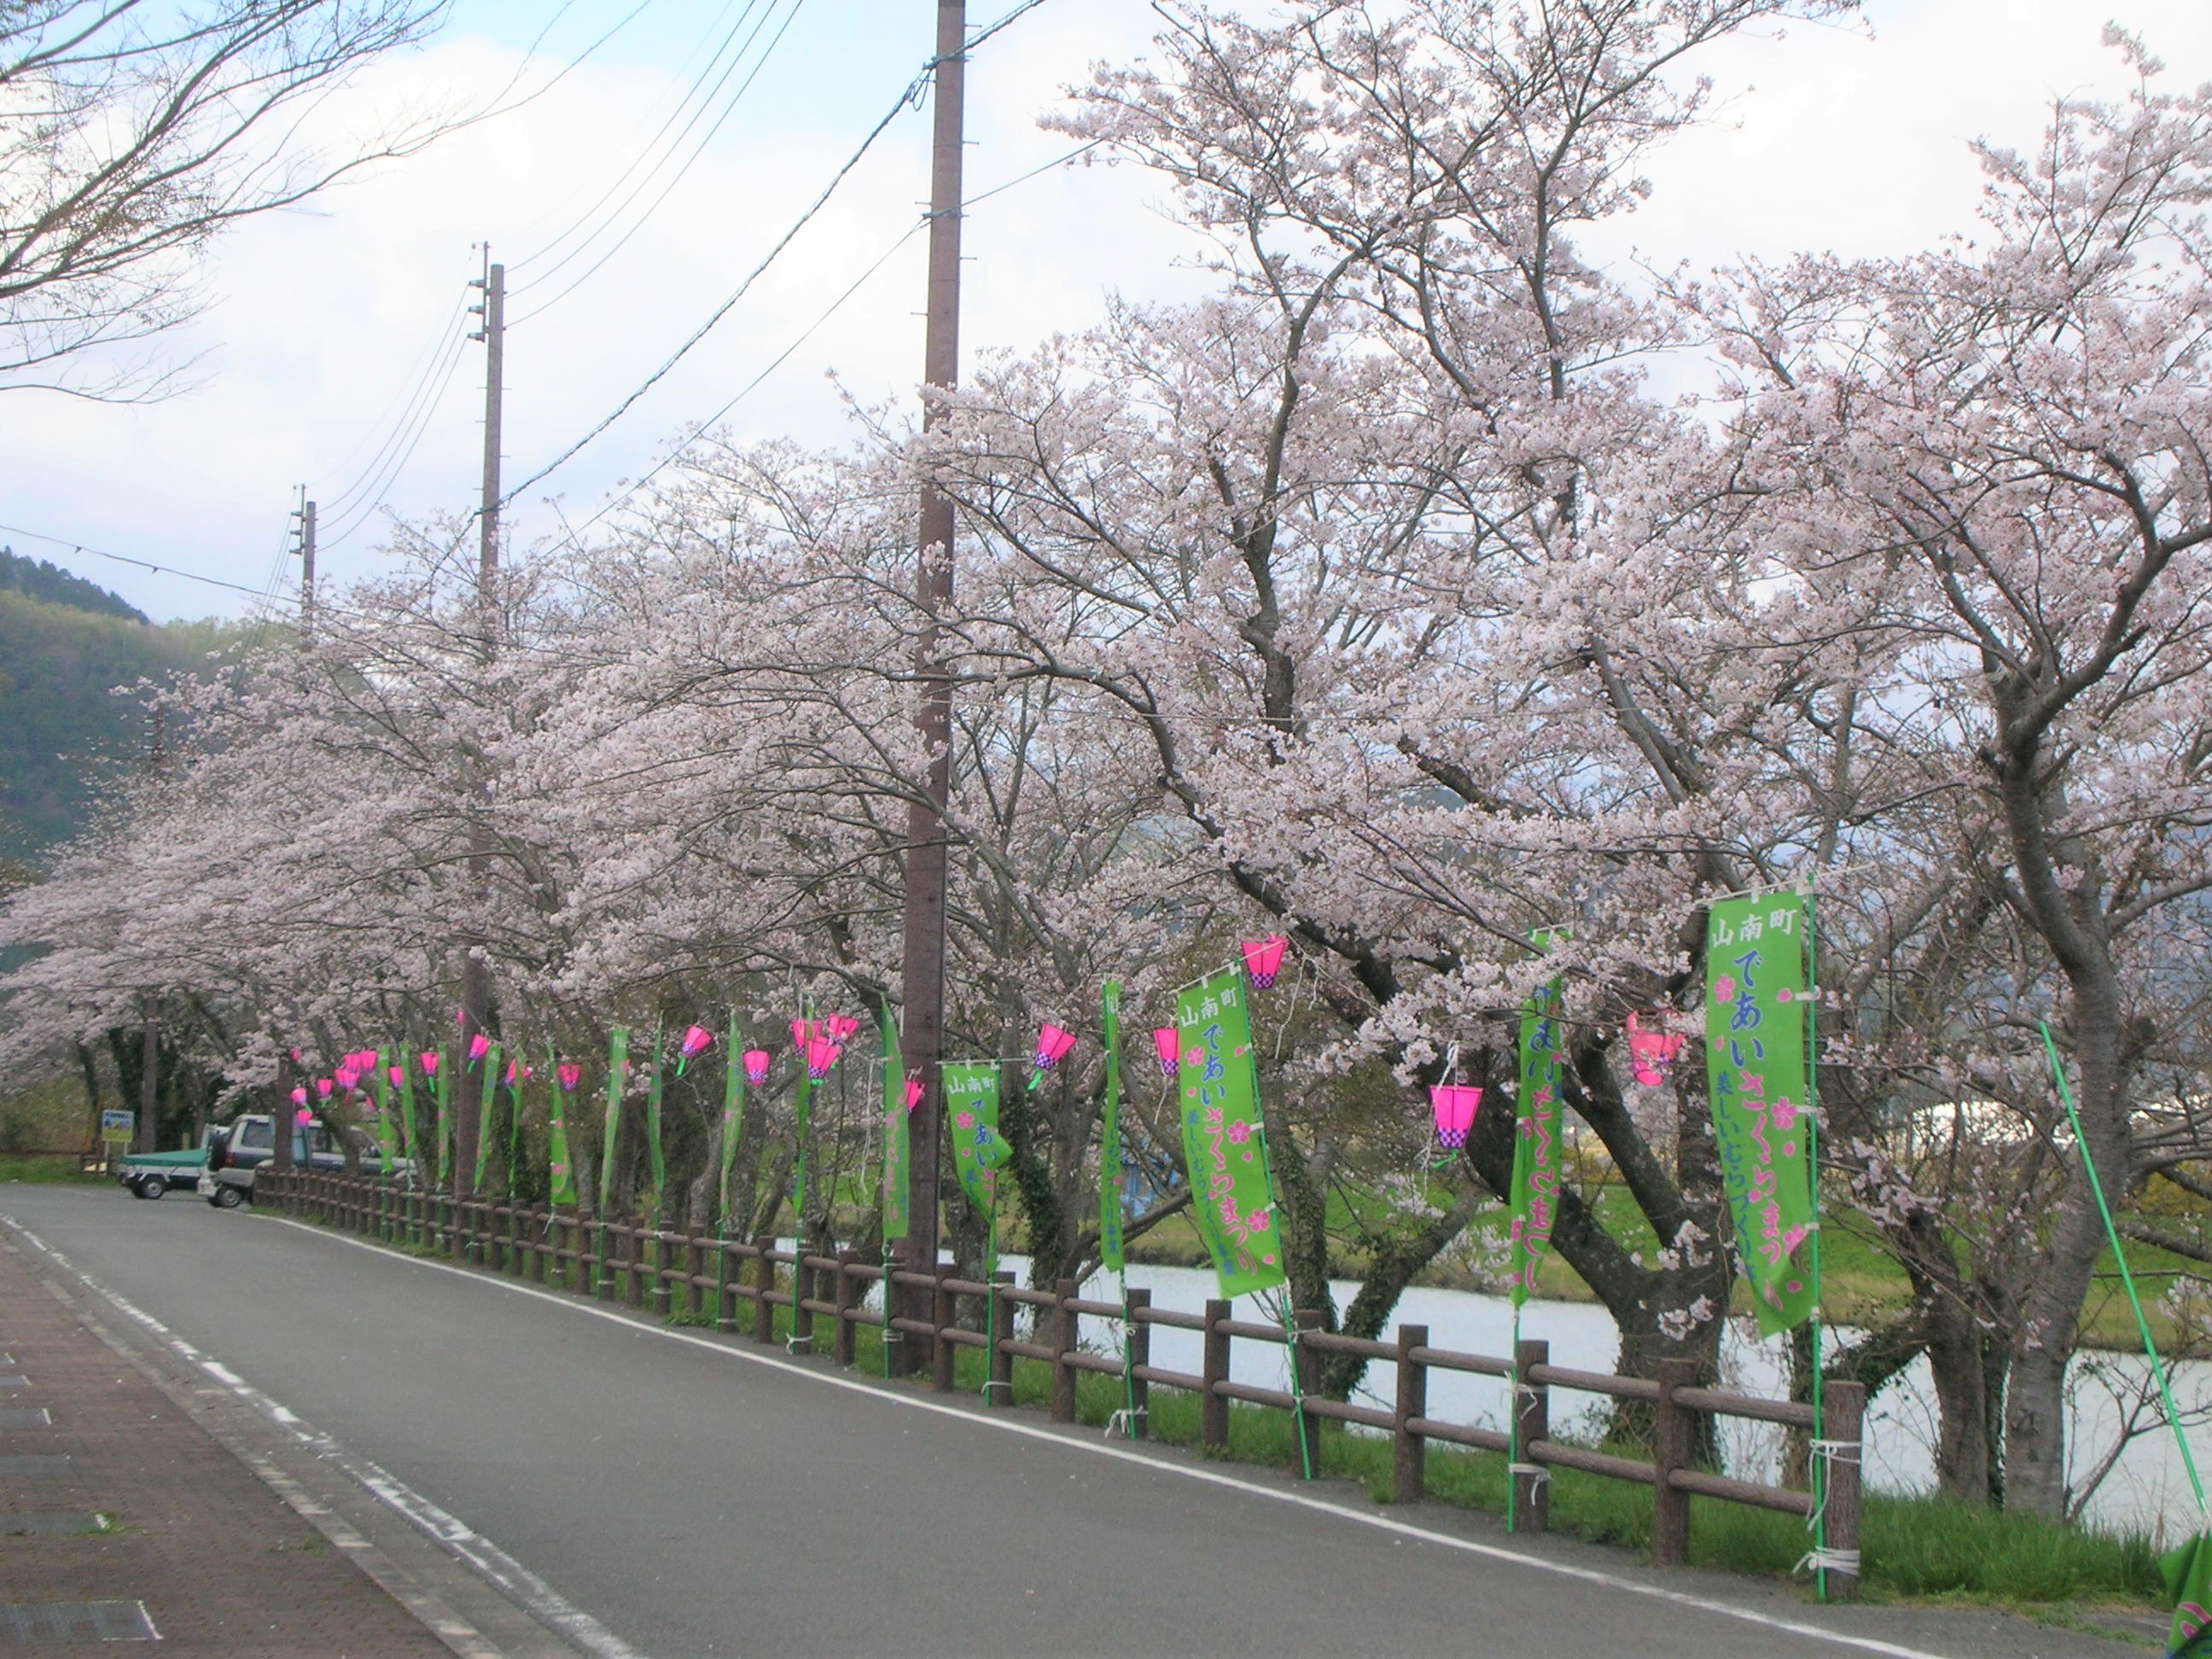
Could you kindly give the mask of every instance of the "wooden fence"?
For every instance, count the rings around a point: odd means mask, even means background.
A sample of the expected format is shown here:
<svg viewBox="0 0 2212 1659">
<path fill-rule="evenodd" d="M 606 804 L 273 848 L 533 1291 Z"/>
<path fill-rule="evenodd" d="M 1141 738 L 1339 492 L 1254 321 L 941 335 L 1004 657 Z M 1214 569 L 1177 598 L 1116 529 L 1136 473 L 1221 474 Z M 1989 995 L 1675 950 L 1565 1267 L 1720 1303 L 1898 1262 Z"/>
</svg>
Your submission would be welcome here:
<svg viewBox="0 0 2212 1659">
<path fill-rule="evenodd" d="M 1653 1563 L 1679 1565 L 1687 1558 L 1691 1498 L 1699 1496 L 1810 1517 L 1814 1503 L 1807 1492 L 1735 1479 L 1696 1466 L 1697 1417 L 1748 1419 L 1810 1432 L 1811 1407 L 1699 1386 L 1693 1362 L 1662 1360 L 1652 1379 L 1553 1366 L 1545 1341 L 1524 1340 L 1511 1358 L 1431 1347 L 1425 1325 L 1400 1324 L 1394 1342 L 1322 1332 L 1317 1312 L 1293 1313 L 1301 1395 L 1232 1380 L 1233 1342 L 1287 1343 L 1281 1326 L 1232 1317 L 1230 1302 L 1210 1299 L 1200 1314 L 1152 1307 L 1148 1291 L 1132 1289 L 1127 1310 L 1132 1427 L 1141 1436 L 1152 1387 L 1188 1390 L 1200 1401 L 1200 1445 L 1226 1450 L 1231 1401 L 1303 1413 L 1304 1449 L 1293 1435 L 1293 1466 L 1317 1455 L 1322 1419 L 1361 1425 L 1392 1438 L 1395 1501 L 1417 1502 L 1425 1495 L 1425 1448 L 1431 1441 L 1509 1455 L 1516 1449 L 1506 1433 L 1427 1415 L 1428 1376 L 1437 1370 L 1511 1379 L 1516 1407 L 1519 1461 L 1510 1467 L 1519 1530 L 1547 1529 L 1549 1470 L 1561 1468 L 1653 1489 Z M 1121 1304 L 1082 1298 L 1073 1279 L 1046 1291 L 960 1279 L 948 1265 L 933 1273 L 886 1269 L 847 1251 L 831 1257 L 779 1249 L 774 1237 L 726 1241 L 564 1212 L 457 1199 L 377 1179 L 263 1168 L 255 1171 L 255 1201 L 392 1244 L 467 1261 L 541 1285 L 652 1310 L 712 1319 L 718 1329 L 772 1343 L 776 1308 L 793 1309 L 791 1345 L 810 1352 L 822 1319 L 837 1364 L 852 1364 L 857 1328 L 885 1326 L 884 1310 L 866 1306 L 869 1286 L 882 1280 L 927 1293 L 928 1318 L 890 1317 L 884 1340 L 918 1342 L 937 1390 L 952 1392 L 959 1348 L 987 1349 L 988 1401 L 1011 1407 L 1013 1362 L 1024 1358 L 1051 1367 L 1050 1411 L 1054 1421 L 1076 1421 L 1078 1376 L 1085 1371 L 1122 1376 L 1121 1358 L 1083 1351 L 1077 1338 L 1081 1316 L 1121 1322 Z M 1855 1596 L 1858 1582 L 1863 1385 L 1839 1382 L 1826 1388 L 1825 1435 L 1814 1449 L 1826 1465 L 1828 1594 L 1833 1599 Z M 1618 1456 L 1552 1438 L 1550 1397 L 1554 1388 L 1643 1403 L 1654 1413 L 1650 1459 Z M 1389 1410 L 1322 1397 L 1319 1371 L 1327 1355 L 1352 1355 L 1395 1367 L 1395 1403 Z M 1200 1334 L 1201 1370 L 1194 1374 L 1152 1364 L 1151 1332 L 1162 1327 Z M 961 1304 L 995 1298 L 988 1335 L 960 1322 Z M 1017 1335 L 1016 1309 L 1034 1310 L 1030 1337 Z"/>
</svg>

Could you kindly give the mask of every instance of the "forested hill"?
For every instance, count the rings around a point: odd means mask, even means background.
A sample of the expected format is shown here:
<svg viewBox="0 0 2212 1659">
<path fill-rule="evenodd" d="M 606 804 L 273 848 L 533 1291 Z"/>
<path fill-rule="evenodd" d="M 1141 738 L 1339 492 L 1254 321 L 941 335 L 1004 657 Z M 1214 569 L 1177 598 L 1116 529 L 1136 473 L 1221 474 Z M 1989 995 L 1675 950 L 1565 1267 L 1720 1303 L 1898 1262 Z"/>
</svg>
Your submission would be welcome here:
<svg viewBox="0 0 2212 1659">
<path fill-rule="evenodd" d="M 131 697 L 114 696 L 115 690 L 204 663 L 206 652 L 227 641 L 234 631 L 230 624 L 203 623 L 153 624 L 116 594 L 50 564 L 0 550 L 0 860 L 28 860 L 82 827 L 100 781 L 143 757 L 146 744 L 143 712 Z"/>
<path fill-rule="evenodd" d="M 0 547 L 0 591 L 9 591 L 47 604 L 101 615 L 114 616 L 145 625 L 150 619 L 116 594 L 43 559 L 34 560 L 15 553 L 10 548 Z"/>
</svg>

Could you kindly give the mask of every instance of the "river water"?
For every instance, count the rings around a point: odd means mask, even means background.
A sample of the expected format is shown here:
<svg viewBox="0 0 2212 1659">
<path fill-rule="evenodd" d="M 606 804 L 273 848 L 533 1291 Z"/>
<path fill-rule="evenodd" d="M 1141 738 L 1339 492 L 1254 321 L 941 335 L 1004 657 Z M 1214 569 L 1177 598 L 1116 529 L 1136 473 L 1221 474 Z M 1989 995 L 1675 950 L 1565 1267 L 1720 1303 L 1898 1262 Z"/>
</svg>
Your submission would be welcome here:
<svg viewBox="0 0 2212 1659">
<path fill-rule="evenodd" d="M 2191 1529 L 2196 1507 L 2171 1431 L 2160 1426 L 2131 1440 L 2084 1512 L 2092 1522 L 2172 1536 Z M 1936 1409 L 1924 1361 L 1917 1361 L 1870 1401 L 1865 1429 L 1864 1470 L 1870 1487 L 1900 1494 L 1932 1490 Z M 2096 1353 L 2076 1358 L 2068 1472 L 2076 1482 L 2102 1460 L 2148 1377 L 2142 1357 Z M 1512 1352 L 1513 1315 L 1506 1297 L 1415 1286 L 1402 1296 L 1394 1320 L 1429 1326 L 1431 1346 L 1504 1358 Z M 1532 1299 L 1522 1310 L 1522 1335 L 1549 1342 L 1553 1364 L 1598 1372 L 1614 1370 L 1619 1344 L 1611 1316 L 1598 1304 Z M 1504 1430 L 1510 1390 L 1506 1381 L 1436 1370 L 1430 1373 L 1428 1413 L 1433 1417 Z M 1723 1385 L 1751 1395 L 1779 1397 L 1785 1390 L 1783 1342 L 1760 1340 L 1732 1322 L 1722 1346 Z M 1773 1480 L 1782 1449 L 1779 1427 L 1723 1419 L 1720 1437 L 1729 1473 L 1757 1480 Z M 1218 1291 L 1210 1270 L 1132 1264 L 1128 1285 L 1151 1290 L 1154 1306 L 1194 1312 Z M 1255 1386 L 1285 1387 L 1284 1351 L 1275 1345 L 1239 1340 L 1231 1346 L 1231 1376 Z M 1201 1365 L 1199 1334 L 1161 1328 L 1152 1333 L 1152 1364 L 1194 1373 Z M 1599 1397 L 1555 1389 L 1550 1407 L 1553 1431 L 1572 1434 L 1594 1424 L 1608 1402 Z M 2172 1386 L 2185 1419 L 2212 1407 L 2212 1366 L 2185 1363 L 2173 1368 Z M 1386 1407 L 1393 1403 L 1395 1375 L 1389 1361 L 1375 1363 L 1356 1398 Z M 1085 1318 L 1081 1334 L 1085 1347 L 1115 1352 L 1115 1322 Z M 1246 1297 L 1235 1303 L 1235 1317 L 1263 1321 L 1279 1319 L 1279 1310 Z M 1101 1273 L 1085 1284 L 1086 1298 L 1118 1300 L 1115 1282 Z M 1341 1280 L 1334 1285 L 1340 1310 L 1348 1305 L 1358 1285 Z M 1009 1255 L 1001 1263 L 1026 1283 L 1028 1259 Z M 2200 1458 L 2212 1449 L 2201 1437 L 2191 1442 Z M 2154 1409 L 2138 1420 L 2158 1425 Z"/>
</svg>

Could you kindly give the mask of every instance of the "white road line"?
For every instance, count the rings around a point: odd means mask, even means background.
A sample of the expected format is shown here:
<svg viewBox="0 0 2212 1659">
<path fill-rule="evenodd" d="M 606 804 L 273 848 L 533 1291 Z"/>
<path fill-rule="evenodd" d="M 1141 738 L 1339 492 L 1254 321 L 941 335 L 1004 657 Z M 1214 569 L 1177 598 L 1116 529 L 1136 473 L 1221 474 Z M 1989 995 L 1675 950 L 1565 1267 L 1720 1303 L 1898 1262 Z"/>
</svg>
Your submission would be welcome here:
<svg viewBox="0 0 2212 1659">
<path fill-rule="evenodd" d="M 422 1532 L 469 1564 L 478 1574 L 546 1625 L 603 1659 L 645 1659 L 641 1655 L 492 1541 L 369 1461 L 357 1456 L 218 1362 L 210 1359 L 148 1313 L 76 1266 L 67 1256 L 12 1217 L 0 1212 L 3 1222 L 128 1319 L 142 1326 L 178 1357 L 277 1425 Z M 291 1501 L 283 1486 L 272 1480 L 272 1486 Z M 486 1641 L 483 1650 L 495 1656 L 498 1650 Z"/>
<path fill-rule="evenodd" d="M 283 1218 L 270 1218 L 320 1239 L 372 1252 L 382 1259 L 453 1275 L 469 1282 L 511 1292 L 737 1360 L 769 1367 L 875 1400 L 953 1418 L 977 1428 L 996 1431 L 1214 1486 L 1449 1549 L 1819 1641 L 1900 1659 L 1945 1659 L 1942 1655 L 1713 1601 L 1588 1567 L 1559 1562 L 1355 1510 L 1304 1493 L 1278 1490 L 1206 1468 L 1171 1462 L 1001 1418 L 981 1413 L 795 1363 L 782 1355 L 732 1346 L 532 1286 L 444 1263 L 392 1251 L 374 1243 Z"/>
</svg>

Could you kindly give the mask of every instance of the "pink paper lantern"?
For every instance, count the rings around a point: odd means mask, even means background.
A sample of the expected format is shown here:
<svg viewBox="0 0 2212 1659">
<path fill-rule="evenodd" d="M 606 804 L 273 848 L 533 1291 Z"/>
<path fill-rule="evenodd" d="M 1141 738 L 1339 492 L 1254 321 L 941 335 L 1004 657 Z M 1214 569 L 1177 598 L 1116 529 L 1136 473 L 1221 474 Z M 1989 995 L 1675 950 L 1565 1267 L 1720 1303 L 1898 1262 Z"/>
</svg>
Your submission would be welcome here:
<svg viewBox="0 0 2212 1659">
<path fill-rule="evenodd" d="M 290 1098 L 296 1107 L 304 1107 L 307 1101 L 307 1091 L 304 1086 L 293 1088 L 290 1093 Z"/>
<path fill-rule="evenodd" d="M 471 1038 L 468 1046 L 468 1060 L 472 1064 L 483 1059 L 489 1050 L 491 1042 L 486 1034 L 479 1031 Z"/>
<path fill-rule="evenodd" d="M 916 1079 L 907 1079 L 904 1085 L 905 1109 L 910 1114 L 923 1098 L 924 1090 L 922 1083 Z"/>
<path fill-rule="evenodd" d="M 1687 1041 L 1682 1034 L 1662 1031 L 1647 1031 L 1641 1029 L 1638 1015 L 1632 1012 L 1626 1024 L 1634 1082 L 1644 1087 L 1656 1086 L 1664 1081 L 1666 1073 Z"/>
<path fill-rule="evenodd" d="M 439 1068 L 440 1056 L 436 1051 L 422 1051 L 418 1056 L 418 1063 L 425 1077 L 434 1077 Z"/>
<path fill-rule="evenodd" d="M 579 1085 L 582 1073 L 580 1065 L 574 1062 L 563 1062 L 556 1066 L 556 1079 L 562 1093 L 574 1093 Z"/>
<path fill-rule="evenodd" d="M 295 1113 L 295 1126 L 301 1128 L 307 1127 L 313 1121 L 314 1113 L 302 1107 Z"/>
<path fill-rule="evenodd" d="M 404 1070 L 400 1065 L 392 1065 L 387 1069 L 387 1076 L 390 1085 L 395 1088 L 402 1086 L 404 1081 Z"/>
<path fill-rule="evenodd" d="M 515 1086 L 518 1073 L 518 1066 L 516 1062 L 509 1061 L 505 1069 L 503 1085 L 511 1090 Z"/>
<path fill-rule="evenodd" d="M 792 1020 L 790 1027 L 793 1048 L 804 1054 L 820 1034 L 816 1023 L 801 1018 Z"/>
<path fill-rule="evenodd" d="M 1437 1085 L 1430 1089 L 1437 1136 L 1441 1143 L 1448 1148 L 1462 1148 L 1474 1122 L 1483 1091 L 1480 1086 L 1456 1085 Z"/>
<path fill-rule="evenodd" d="M 766 1050 L 755 1048 L 745 1051 L 743 1056 L 743 1064 L 746 1079 L 749 1084 L 757 1086 L 766 1082 L 771 1062 L 771 1057 Z"/>
<path fill-rule="evenodd" d="M 1176 1075 L 1180 1061 L 1180 1036 L 1178 1028 L 1170 1026 L 1153 1029 L 1153 1035 L 1158 1057 L 1163 1074 L 1170 1077 Z"/>
<path fill-rule="evenodd" d="M 1243 941 L 1241 947 L 1245 967 L 1254 987 L 1259 989 L 1267 989 L 1275 982 L 1287 945 L 1287 938 L 1283 936 L 1271 936 L 1260 941 Z"/>
<path fill-rule="evenodd" d="M 1034 1062 L 1040 1070 L 1051 1070 L 1073 1048 L 1077 1041 L 1075 1035 L 1049 1024 L 1043 1024 L 1036 1038 Z"/>
<path fill-rule="evenodd" d="M 360 1073 L 349 1063 L 336 1069 L 334 1075 L 337 1087 L 350 1091 L 358 1086 Z"/>
<path fill-rule="evenodd" d="M 842 1045 L 859 1031 L 860 1023 L 856 1018 L 832 1012 L 823 1020 L 823 1032 L 832 1042 Z"/>
<path fill-rule="evenodd" d="M 805 1057 L 810 1077 L 817 1081 L 826 1077 L 836 1064 L 842 1053 L 841 1048 L 824 1036 L 816 1036 L 808 1045 Z"/>
<path fill-rule="evenodd" d="M 692 1024 L 684 1032 L 679 1046 L 680 1055 L 686 1060 L 695 1057 L 712 1045 L 714 1040 L 714 1034 L 702 1026 Z"/>
<path fill-rule="evenodd" d="M 316 1089 L 319 1097 L 327 1100 L 333 1091 L 334 1085 L 332 1079 L 324 1078 L 316 1079 Z"/>
</svg>

